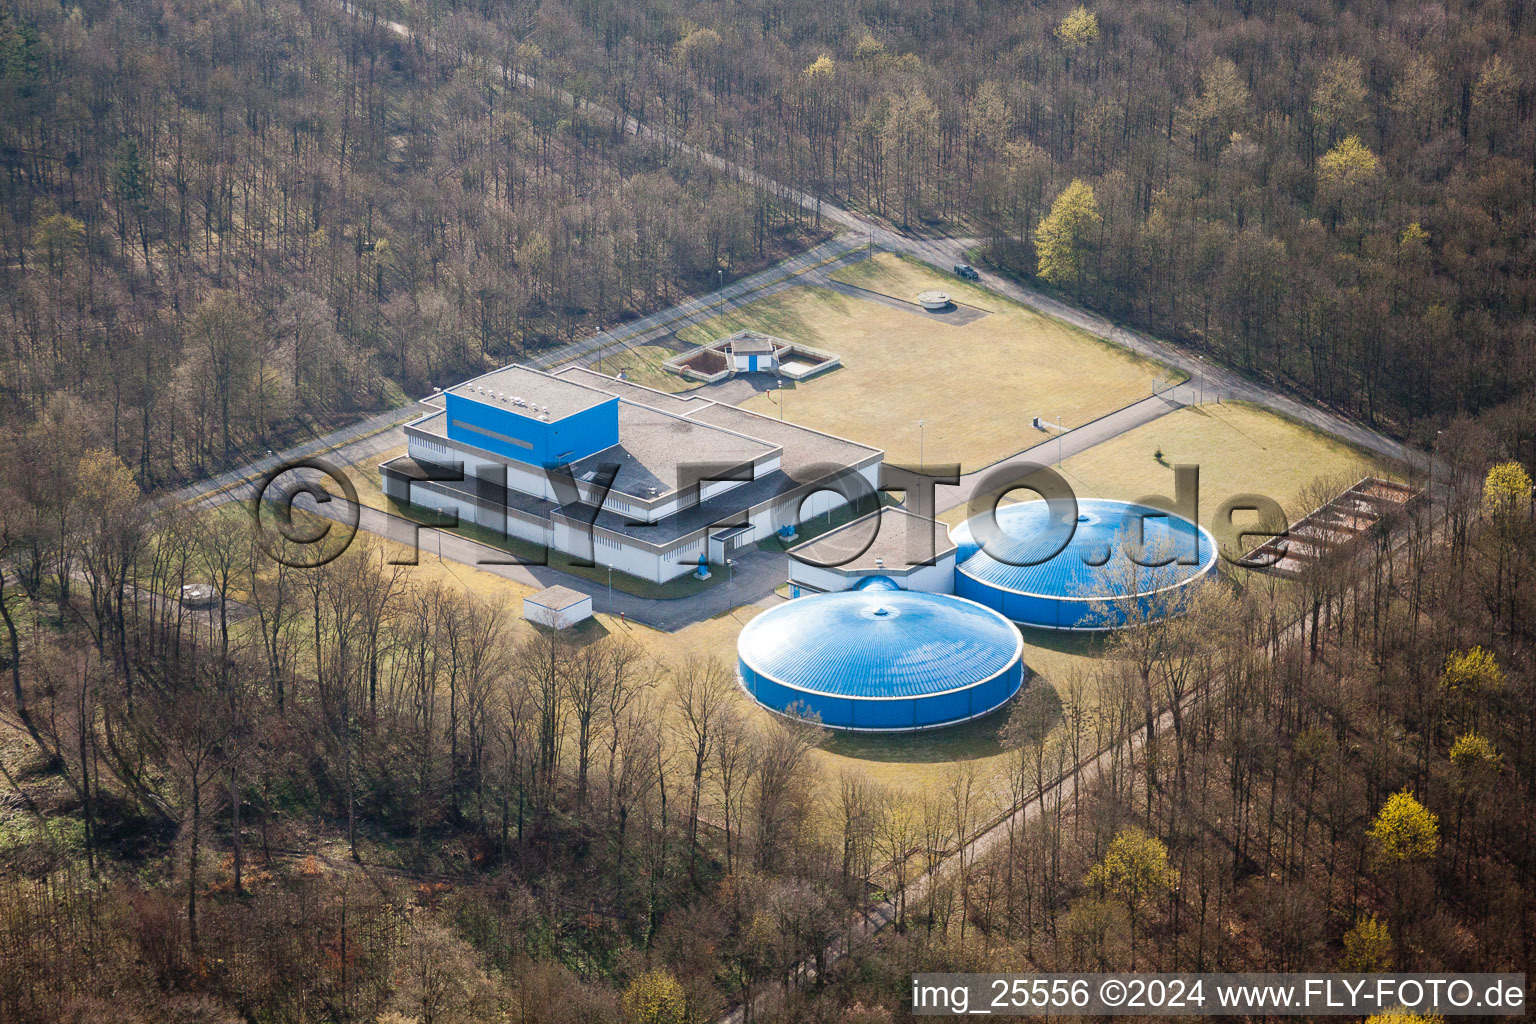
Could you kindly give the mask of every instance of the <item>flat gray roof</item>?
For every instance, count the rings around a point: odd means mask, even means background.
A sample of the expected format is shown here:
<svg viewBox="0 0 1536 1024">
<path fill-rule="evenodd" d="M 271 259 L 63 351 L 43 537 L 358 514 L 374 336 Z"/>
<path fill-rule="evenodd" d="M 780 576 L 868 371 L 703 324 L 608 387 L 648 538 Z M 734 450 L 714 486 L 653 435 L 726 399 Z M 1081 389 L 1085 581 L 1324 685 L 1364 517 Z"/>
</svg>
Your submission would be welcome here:
<svg viewBox="0 0 1536 1024">
<path fill-rule="evenodd" d="M 798 484 L 827 477 L 827 465 L 856 466 L 882 454 L 879 449 L 696 395 L 673 395 L 629 382 L 617 380 L 574 365 L 560 371 L 559 377 L 615 394 L 627 402 L 686 417 L 759 439 L 783 449 L 781 470 Z"/>
<path fill-rule="evenodd" d="M 559 377 L 613 393 L 628 402 L 646 406 L 731 430 L 774 444 L 783 450 L 781 469 L 793 480 L 801 484 L 826 477 L 826 465 L 856 466 L 882 454 L 879 449 L 705 398 L 697 394 L 674 395 L 602 375 L 573 365 L 560 371 Z M 819 466 L 822 472 L 812 472 Z"/>
<path fill-rule="evenodd" d="M 564 586 L 556 585 L 545 589 L 524 599 L 546 608 L 557 611 L 566 609 L 589 599 L 589 595 Z"/>
<path fill-rule="evenodd" d="M 446 437 L 446 411 L 440 411 L 421 420 L 409 422 L 407 426 Z"/>
<path fill-rule="evenodd" d="M 597 527 L 657 546 L 667 546 L 710 526 L 730 521 L 746 511 L 763 504 L 785 499 L 797 486 L 776 469 L 758 478 L 711 497 L 702 503 L 692 505 L 655 523 L 634 522 L 630 516 L 604 509 L 597 514 L 594 522 L 591 506 L 566 505 L 559 508 L 558 514 L 583 522 L 593 522 Z M 731 527 L 721 526 L 722 531 Z"/>
<path fill-rule="evenodd" d="M 846 573 L 904 572 L 915 566 L 932 564 L 957 551 L 944 524 L 893 506 L 886 506 L 790 549 L 790 555 Z"/>
<path fill-rule="evenodd" d="M 710 403 L 708 407 L 691 414 L 690 419 L 729 429 L 776 445 L 783 449 L 781 468 L 796 483 L 806 483 L 829 476 L 828 465 L 847 467 L 857 466 L 881 455 L 881 450 L 819 432 L 787 422 L 720 403 Z"/>
<path fill-rule="evenodd" d="M 772 353 L 775 347 L 776 339 L 760 333 L 748 330 L 744 330 L 732 335 L 727 338 L 733 353 Z"/>
<path fill-rule="evenodd" d="M 714 404 L 711 400 L 689 394 L 675 395 L 648 388 L 576 365 L 572 365 L 555 372 L 560 379 L 604 391 L 631 402 L 661 411 L 685 416 L 706 406 Z"/>
<path fill-rule="evenodd" d="M 774 454 L 775 445 L 692 420 L 621 400 L 618 411 L 620 443 L 571 464 L 571 471 L 579 481 L 602 465 L 618 464 L 620 468 L 612 484 L 612 491 L 651 501 L 672 493 L 688 483 L 680 478 L 686 464 L 723 463 L 733 466 L 749 464 Z"/>
<path fill-rule="evenodd" d="M 605 464 L 619 467 L 609 490 L 617 494 L 632 497 L 648 504 L 663 499 L 684 486 L 698 482 L 682 480 L 684 465 L 706 463 L 740 466 L 766 459 L 778 450 L 774 444 L 704 423 L 620 400 L 618 410 L 620 443 L 570 464 L 568 469 L 577 481 L 589 482 Z M 448 438 L 445 413 L 438 413 L 408 426 L 443 439 L 448 446 L 471 446 L 493 458 L 506 458 L 473 442 Z"/>
<path fill-rule="evenodd" d="M 516 396 L 529 405 L 549 409 L 549 419 L 559 420 L 610 401 L 613 395 L 521 365 L 511 365 L 482 375 L 446 389 L 446 393 L 469 398 L 528 415 L 529 410 L 514 405 L 509 399 Z M 506 395 L 510 401 L 502 402 L 494 394 Z"/>
</svg>

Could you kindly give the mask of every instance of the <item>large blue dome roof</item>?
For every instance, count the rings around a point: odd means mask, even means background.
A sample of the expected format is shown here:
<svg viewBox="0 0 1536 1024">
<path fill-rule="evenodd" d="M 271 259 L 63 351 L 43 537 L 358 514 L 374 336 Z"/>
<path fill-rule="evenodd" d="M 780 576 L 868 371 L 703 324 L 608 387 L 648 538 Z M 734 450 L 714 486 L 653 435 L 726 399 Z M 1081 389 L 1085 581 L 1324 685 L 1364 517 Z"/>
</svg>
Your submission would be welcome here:
<svg viewBox="0 0 1536 1024">
<path fill-rule="evenodd" d="M 1018 665 L 1022 652 L 1022 636 L 1003 616 L 974 602 L 942 594 L 875 590 L 831 593 L 797 599 L 762 612 L 741 631 L 737 650 L 743 665 L 765 678 L 808 693 L 857 698 L 921 697 L 969 687 Z"/>
<path fill-rule="evenodd" d="M 975 519 L 950 530 L 957 547 L 957 572 L 990 587 L 1018 594 L 1085 601 L 1128 597 L 1186 583 L 1212 570 L 1218 550 L 1210 532 L 1186 519 L 1147 506 L 1124 502 L 1094 499 L 1077 501 L 1071 539 L 1053 555 L 1062 542 L 1065 520 L 1053 524 L 1050 504 L 1042 499 L 999 507 L 995 514 L 1001 534 L 983 550 L 975 534 Z M 1143 561 L 1156 561 L 1175 553 L 1173 562 L 1160 566 L 1133 565 L 1128 550 L 1141 532 Z M 1198 543 L 1198 564 L 1180 564 L 1195 553 Z"/>
</svg>

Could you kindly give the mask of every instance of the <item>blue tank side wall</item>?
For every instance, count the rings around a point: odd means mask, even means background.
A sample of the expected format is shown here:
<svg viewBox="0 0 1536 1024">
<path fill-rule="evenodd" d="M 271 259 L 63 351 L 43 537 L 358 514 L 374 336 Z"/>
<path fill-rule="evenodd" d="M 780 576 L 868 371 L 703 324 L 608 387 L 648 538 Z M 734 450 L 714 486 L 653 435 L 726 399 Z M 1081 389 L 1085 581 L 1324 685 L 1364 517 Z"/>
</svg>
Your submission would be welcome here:
<svg viewBox="0 0 1536 1024">
<path fill-rule="evenodd" d="M 1023 680 L 1023 666 L 1018 661 L 990 681 L 963 690 L 934 696 L 894 700 L 872 700 L 809 694 L 789 688 L 761 676 L 739 658 L 738 668 L 745 686 L 756 700 L 775 711 L 783 711 L 796 702 L 820 716 L 823 725 L 836 729 L 910 729 L 932 727 L 960 721 L 994 710 L 1019 690 Z"/>
<path fill-rule="evenodd" d="M 957 571 L 955 579 L 955 592 L 957 596 L 968 598 L 999 612 L 1011 620 L 1020 624 L 1061 629 L 1113 628 L 1125 625 L 1126 617 L 1121 610 L 1112 606 L 1097 606 L 1090 602 L 1064 600 L 1041 596 L 1019 594 L 991 586 Z M 1150 606 L 1150 599 L 1143 599 L 1143 610 Z"/>
<path fill-rule="evenodd" d="M 618 398 L 556 421 L 543 421 L 515 407 L 487 403 L 449 392 L 446 396 L 448 437 L 530 465 L 541 466 L 576 461 L 618 443 Z"/>
</svg>

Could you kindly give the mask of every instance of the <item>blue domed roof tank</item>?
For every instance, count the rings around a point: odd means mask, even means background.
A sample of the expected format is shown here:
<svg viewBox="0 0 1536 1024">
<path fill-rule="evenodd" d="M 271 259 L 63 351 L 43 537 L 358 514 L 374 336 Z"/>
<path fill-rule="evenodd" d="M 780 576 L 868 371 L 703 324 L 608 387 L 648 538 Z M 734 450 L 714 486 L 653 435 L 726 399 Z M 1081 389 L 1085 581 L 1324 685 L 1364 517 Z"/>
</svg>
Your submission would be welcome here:
<svg viewBox="0 0 1536 1024">
<path fill-rule="evenodd" d="M 783 713 L 797 704 L 803 712 L 814 712 L 828 728 L 859 731 L 908 731 L 948 725 L 986 714 L 1006 703 L 1023 685 L 1022 638 L 1017 629 L 1000 615 L 976 603 L 947 595 L 872 588 L 817 595 L 778 605 L 758 615 L 742 630 L 738 642 L 738 668 L 743 687 L 769 709 Z"/>
<path fill-rule="evenodd" d="M 978 537 L 981 525 L 975 518 L 950 531 L 957 548 L 955 594 L 980 602 L 1017 623 L 1045 628 L 1108 629 L 1124 627 L 1130 619 L 1128 602 L 1138 602 L 1143 614 L 1158 615 L 1178 608 L 1186 589 L 1215 570 L 1217 549 L 1210 532 L 1188 520 L 1145 505 L 1110 500 L 1081 500 L 1070 520 L 1046 501 L 1028 501 L 997 508 L 995 533 L 983 549 Z"/>
</svg>

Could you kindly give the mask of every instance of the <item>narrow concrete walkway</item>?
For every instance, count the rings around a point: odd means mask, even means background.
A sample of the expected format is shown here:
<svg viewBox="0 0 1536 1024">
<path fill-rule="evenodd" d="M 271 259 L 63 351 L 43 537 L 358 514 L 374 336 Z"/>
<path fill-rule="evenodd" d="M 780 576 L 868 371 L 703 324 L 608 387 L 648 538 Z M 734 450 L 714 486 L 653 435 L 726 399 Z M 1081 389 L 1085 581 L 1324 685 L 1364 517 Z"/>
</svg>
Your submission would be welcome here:
<svg viewBox="0 0 1536 1024">
<path fill-rule="evenodd" d="M 947 272 L 959 263 L 967 262 L 967 252 L 979 242 L 974 238 L 921 237 L 894 229 L 807 192 L 786 186 L 754 168 L 704 150 L 664 128 L 651 126 L 521 72 L 498 67 L 516 87 L 551 98 L 585 117 L 623 127 L 624 132 L 650 140 L 774 196 L 812 211 L 819 222 L 823 218 L 850 229 L 850 243 L 905 253 Z M 1261 404 L 1385 457 L 1420 462 L 1423 456 L 1375 431 L 1298 400 L 1273 387 L 1251 382 L 1237 373 L 1206 363 L 1200 356 L 1166 342 L 1123 328 L 1093 313 L 1072 306 L 995 273 L 981 271 L 981 283 L 1006 296 L 1112 342 L 1195 375 L 1208 377 L 1229 396 Z M 420 40 L 406 24 L 383 20 L 380 25 L 401 38 L 439 46 L 434 40 Z M 372 17 L 344 0 L 338 0 L 339 7 L 358 17 Z"/>
<path fill-rule="evenodd" d="M 928 310 L 917 302 L 905 300 L 888 294 L 846 283 L 826 276 L 820 283 L 828 289 L 853 298 L 874 302 L 928 319 L 953 326 L 963 326 L 990 315 L 990 311 L 981 308 L 952 301 L 946 310 Z"/>
<path fill-rule="evenodd" d="M 700 321 L 803 283 L 806 276 L 819 283 L 824 273 L 868 256 L 856 242 L 843 238 L 830 241 L 706 296 L 695 297 L 599 335 L 584 338 L 531 359 L 529 364 L 548 369 L 573 364 L 589 365 L 601 356 L 654 341 Z M 418 401 L 405 406 L 388 410 L 349 426 L 254 460 L 246 465 L 184 487 L 159 498 L 161 504 L 219 503 L 232 497 L 231 490 L 253 482 L 273 470 L 315 456 L 339 464 L 354 463 L 405 444 L 402 426 L 428 412 Z M 742 401 L 751 395 L 743 394 L 732 401 Z"/>
<path fill-rule="evenodd" d="M 156 503 L 166 507 L 177 505 L 200 503 L 217 503 L 243 484 L 252 483 L 275 469 L 288 466 L 307 458 L 334 455 L 341 447 L 353 454 L 349 461 L 364 457 L 370 450 L 385 451 L 404 443 L 404 434 L 398 429 L 405 423 L 422 415 L 425 410 L 413 403 L 409 406 L 387 410 L 355 424 L 254 460 L 246 465 L 189 485 L 161 496 Z"/>
<path fill-rule="evenodd" d="M 547 95 L 584 116 L 619 124 L 630 134 L 649 139 L 850 229 L 847 233 L 727 287 L 537 357 L 534 365 L 556 367 L 660 338 L 686 325 L 806 281 L 829 285 L 831 269 L 864 257 L 876 247 L 909 255 L 948 273 L 978 241 L 972 238 L 918 237 L 894 230 L 804 192 L 787 188 L 756 170 L 703 150 L 667 132 L 620 115 L 518 71 L 508 73 L 516 87 Z M 1407 460 L 1423 457 L 1377 432 L 1202 360 L 1198 355 L 1124 328 L 997 274 L 982 271 L 980 283 L 1001 294 L 1128 349 L 1180 369 L 1199 382 L 1190 386 L 1210 397 L 1239 398 L 1265 406 L 1380 455 Z M 329 455 L 335 462 L 355 462 L 404 443 L 399 426 L 422 413 L 414 403 L 255 461 L 249 465 L 167 495 L 162 501 L 218 503 L 252 489 L 239 485 L 301 458 Z M 783 576 L 783 556 L 744 554 L 738 581 L 680 602 L 656 601 L 632 606 L 632 617 L 670 629 L 739 604 L 762 600 Z M 1053 439 L 1045 439 L 998 465 L 1015 466 L 1054 454 L 1065 459 L 1183 405 L 1176 391 L 1151 397 Z M 991 472 L 968 473 L 958 488 L 941 488 L 936 500 L 940 512 L 970 500 Z M 443 557 L 471 563 L 483 555 L 458 545 L 475 543 L 453 534 L 442 533 Z M 383 21 L 385 29 L 405 39 L 416 38 L 406 25 Z M 371 520 L 366 509 L 363 529 L 389 530 L 388 522 Z M 569 575 L 540 570 L 569 585 Z M 339 6 L 360 17 L 365 16 L 343 0 Z M 533 582 L 541 582 L 533 569 L 503 567 L 528 572 Z M 615 593 L 610 609 L 626 610 Z M 593 589 L 584 581 L 575 581 L 587 593 Z M 626 602 L 648 601 L 624 594 Z M 688 613 L 667 607 L 687 605 Z"/>
<path fill-rule="evenodd" d="M 987 484 L 1009 476 L 1022 477 L 1026 469 L 1039 465 L 1052 466 L 1187 405 L 1179 396 L 1185 389 L 1181 386 L 1148 397 L 1090 422 L 1080 427 L 1051 436 L 1041 435 L 1040 440 L 1016 454 L 984 469 L 962 475 L 958 486 L 939 486 L 935 495 L 935 513 L 941 513 L 985 495 L 995 487 Z M 1208 395 L 1208 400 L 1214 400 L 1215 395 Z"/>
</svg>

